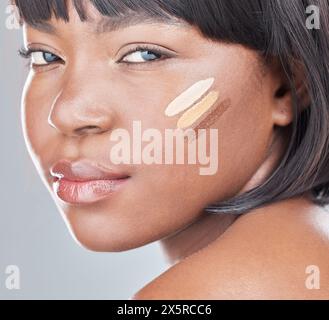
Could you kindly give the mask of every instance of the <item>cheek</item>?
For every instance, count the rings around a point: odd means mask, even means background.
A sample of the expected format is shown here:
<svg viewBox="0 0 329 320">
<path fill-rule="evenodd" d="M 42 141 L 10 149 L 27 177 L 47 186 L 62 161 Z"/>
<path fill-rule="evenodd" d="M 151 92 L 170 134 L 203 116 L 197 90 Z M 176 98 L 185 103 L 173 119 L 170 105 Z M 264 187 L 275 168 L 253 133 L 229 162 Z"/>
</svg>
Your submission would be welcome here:
<svg viewBox="0 0 329 320">
<path fill-rule="evenodd" d="M 255 173 L 264 161 L 273 132 L 273 127 L 270 104 L 260 85 L 250 73 L 242 74 L 238 78 L 234 72 L 222 80 L 218 86 L 221 99 L 230 99 L 230 106 L 224 114 L 210 128 L 218 130 L 218 148 L 217 159 L 211 158 L 208 167 L 218 162 L 218 170 L 214 174 L 206 175 L 200 175 L 200 165 L 193 165 L 164 167 L 161 171 L 153 171 L 153 178 L 167 175 L 167 188 L 164 187 L 163 193 L 168 193 L 168 199 L 179 199 L 181 205 L 188 207 L 192 203 L 191 213 L 195 207 L 200 211 L 209 204 L 232 197 L 237 194 Z M 209 131 L 207 137 L 207 157 L 211 155 L 210 149 L 214 148 L 209 145 Z"/>
<path fill-rule="evenodd" d="M 215 73 L 222 75 L 220 79 L 216 79 L 215 88 L 220 94 L 219 103 L 229 98 L 231 107 L 210 127 L 218 129 L 218 156 L 214 163 L 218 160 L 218 172 L 209 176 L 200 175 L 200 165 L 178 165 L 142 166 L 139 171 L 144 180 L 140 182 L 144 187 L 143 194 L 154 194 L 158 208 L 166 208 L 168 212 L 185 212 L 187 216 L 193 217 L 211 202 L 223 200 L 238 193 L 260 166 L 264 159 L 272 132 L 272 126 L 270 109 L 255 74 L 255 69 L 247 66 L 255 64 L 255 60 L 248 55 L 246 59 L 240 59 L 240 55 L 227 63 L 231 66 L 230 73 L 222 62 L 217 70 L 205 75 L 203 67 L 200 76 L 194 75 L 197 81 Z M 142 86 L 143 80 L 128 87 L 125 105 L 132 105 L 128 97 L 134 97 L 136 106 L 134 112 L 126 112 L 130 123 L 135 120 L 143 120 L 144 129 L 155 128 L 163 132 L 167 128 L 176 128 L 178 117 L 169 118 L 165 116 L 164 112 L 169 103 L 185 88 L 192 83 L 191 79 L 180 79 L 177 83 L 188 83 L 182 88 L 178 88 L 168 76 L 168 81 L 154 78 L 149 86 Z M 180 217 L 184 218 L 184 213 L 180 213 Z M 157 186 L 155 191 L 153 186 Z M 208 152 L 210 148 L 208 144 Z M 152 198 L 148 203 L 152 202 Z"/>
<path fill-rule="evenodd" d="M 272 102 L 270 93 L 266 92 L 266 88 L 263 84 L 255 55 L 248 52 L 243 51 L 239 55 L 234 50 L 228 57 L 226 63 L 221 63 L 218 67 L 217 73 L 221 75 L 221 78 L 216 80 L 216 84 L 220 96 L 219 101 L 230 99 L 230 106 L 227 110 L 213 126 L 219 130 L 218 173 L 214 176 L 199 178 L 201 187 L 208 191 L 211 201 L 220 201 L 231 197 L 237 194 L 255 173 L 264 161 L 266 156 L 273 132 L 272 108 L 271 105 Z"/>
<path fill-rule="evenodd" d="M 182 90 L 191 83 L 191 79 L 187 79 L 185 72 L 177 72 L 177 70 L 166 70 L 162 72 L 143 73 L 137 74 L 118 75 L 116 86 L 118 93 L 114 99 L 119 102 L 121 117 L 124 121 L 123 127 L 130 128 L 133 121 L 142 121 L 143 128 L 155 128 L 161 131 L 168 128 L 176 128 L 177 119 L 169 118 L 165 116 L 165 110 L 168 105 L 176 96 L 180 94 Z M 186 83 L 186 85 L 177 86 L 178 83 L 182 84 Z M 196 81 L 201 79 L 196 78 Z"/>
<path fill-rule="evenodd" d="M 219 135 L 220 139 L 219 148 L 219 173 L 218 177 L 220 181 L 224 182 L 225 188 L 222 198 L 231 197 L 240 191 L 265 160 L 273 132 L 273 126 L 269 104 L 263 96 L 262 93 L 247 87 L 240 95 L 236 94 L 232 100 L 232 106 L 223 116 L 219 123 Z"/>
<path fill-rule="evenodd" d="M 40 162 L 46 163 L 53 157 L 52 150 L 54 151 L 60 142 L 56 137 L 54 129 L 49 126 L 48 119 L 51 105 L 52 93 L 47 90 L 43 90 L 37 82 L 28 81 L 24 89 L 22 111 L 22 121 L 25 139 L 30 151 L 31 155 Z"/>
</svg>

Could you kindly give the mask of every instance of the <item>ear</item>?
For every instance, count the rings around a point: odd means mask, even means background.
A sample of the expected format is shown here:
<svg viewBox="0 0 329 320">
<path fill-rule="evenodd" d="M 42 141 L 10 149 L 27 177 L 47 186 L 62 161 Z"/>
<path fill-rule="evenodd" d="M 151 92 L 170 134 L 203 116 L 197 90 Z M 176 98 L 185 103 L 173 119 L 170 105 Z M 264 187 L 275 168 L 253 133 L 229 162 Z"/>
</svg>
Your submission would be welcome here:
<svg viewBox="0 0 329 320">
<path fill-rule="evenodd" d="M 272 93 L 273 105 L 272 115 L 274 124 L 281 127 L 290 125 L 293 120 L 293 104 L 295 99 L 297 99 L 298 113 L 301 112 L 309 106 L 310 101 L 306 84 L 304 68 L 301 64 L 295 63 L 292 72 L 292 78 L 289 80 L 283 69 L 282 65 L 277 62 L 272 65 L 273 85 L 273 89 Z"/>
</svg>

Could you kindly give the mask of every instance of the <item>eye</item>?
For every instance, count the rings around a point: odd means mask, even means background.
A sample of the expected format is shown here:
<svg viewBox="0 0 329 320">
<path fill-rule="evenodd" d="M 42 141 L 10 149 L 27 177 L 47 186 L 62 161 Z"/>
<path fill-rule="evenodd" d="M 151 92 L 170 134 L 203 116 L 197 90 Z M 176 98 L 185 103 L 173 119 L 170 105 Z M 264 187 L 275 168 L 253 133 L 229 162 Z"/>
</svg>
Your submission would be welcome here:
<svg viewBox="0 0 329 320">
<path fill-rule="evenodd" d="M 55 62 L 62 60 L 59 57 L 54 54 L 53 54 L 49 52 L 37 51 L 31 53 L 31 61 L 33 65 L 45 65 Z"/>
<path fill-rule="evenodd" d="M 161 55 L 155 53 L 150 51 L 139 51 L 130 54 L 125 57 L 122 61 L 126 62 L 135 63 L 141 63 L 146 62 L 153 61 L 157 59 L 161 58 Z"/>
<path fill-rule="evenodd" d="M 29 49 L 25 50 L 24 48 L 19 50 L 19 53 L 23 58 L 30 59 L 32 67 L 33 66 L 44 66 L 49 65 L 56 62 L 62 62 L 62 59 L 56 55 L 50 52 L 39 49 Z"/>
<path fill-rule="evenodd" d="M 162 60 L 169 57 L 169 55 L 161 51 L 162 50 L 147 47 L 143 47 L 139 46 L 132 51 L 125 55 L 121 60 L 121 62 L 133 64 L 144 63 L 154 62 L 157 61 Z"/>
</svg>

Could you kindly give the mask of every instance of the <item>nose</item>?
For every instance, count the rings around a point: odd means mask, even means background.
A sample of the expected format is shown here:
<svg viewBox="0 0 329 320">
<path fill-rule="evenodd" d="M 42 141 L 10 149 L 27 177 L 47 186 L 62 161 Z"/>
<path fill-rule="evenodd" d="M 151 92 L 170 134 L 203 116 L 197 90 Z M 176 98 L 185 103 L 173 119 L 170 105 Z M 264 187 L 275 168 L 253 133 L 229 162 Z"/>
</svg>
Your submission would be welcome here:
<svg viewBox="0 0 329 320">
<path fill-rule="evenodd" d="M 73 137 L 77 137 L 92 134 L 99 134 L 112 130 L 114 119 L 114 111 L 104 94 L 100 87 L 97 88 L 75 87 L 72 84 L 65 87 L 57 96 L 54 100 L 48 118 L 48 123 L 54 128 L 66 136 Z"/>
</svg>

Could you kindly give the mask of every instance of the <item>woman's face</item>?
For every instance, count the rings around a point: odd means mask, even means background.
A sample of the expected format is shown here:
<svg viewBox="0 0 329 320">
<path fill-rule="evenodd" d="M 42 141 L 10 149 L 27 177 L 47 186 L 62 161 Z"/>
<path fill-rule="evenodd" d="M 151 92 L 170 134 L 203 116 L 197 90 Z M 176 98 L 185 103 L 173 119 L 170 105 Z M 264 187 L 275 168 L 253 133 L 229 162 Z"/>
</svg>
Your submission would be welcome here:
<svg viewBox="0 0 329 320">
<path fill-rule="evenodd" d="M 37 51 L 43 50 L 52 54 L 33 53 L 33 60 L 36 65 L 32 68 L 25 88 L 23 100 L 23 119 L 25 134 L 34 161 L 76 239 L 85 247 L 98 251 L 120 251 L 138 247 L 171 235 L 184 228 L 199 218 L 208 204 L 225 199 L 241 192 L 263 163 L 273 136 L 274 120 L 274 80 L 270 73 L 265 74 L 256 53 L 241 46 L 213 42 L 203 37 L 196 28 L 181 22 L 135 20 L 128 26 L 103 18 L 95 9 L 88 7 L 90 21 L 81 22 L 75 10 L 70 8 L 70 23 L 53 19 L 47 28 L 24 26 L 26 46 Z M 218 170 L 210 175 L 201 175 L 198 164 L 183 164 L 113 163 L 111 151 L 117 143 L 111 139 L 111 134 L 118 129 L 123 129 L 133 137 L 133 121 L 141 122 L 143 131 L 156 128 L 164 137 L 165 129 L 175 129 L 180 115 L 169 117 L 165 115 L 166 108 L 174 99 L 196 83 L 209 78 L 215 79 L 211 90 L 218 92 L 218 105 L 224 101 L 229 101 L 229 107 L 210 127 L 218 130 Z M 161 50 L 163 56 L 143 51 L 130 52 L 142 44 L 153 50 Z M 103 24 L 96 27 L 102 19 Z"/>
</svg>

